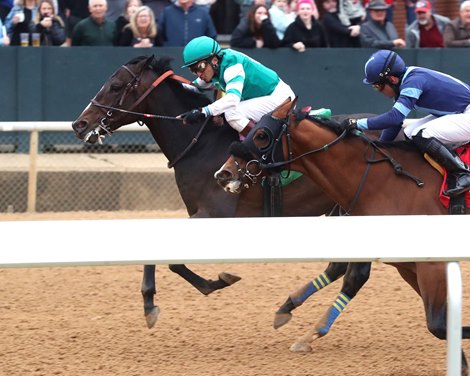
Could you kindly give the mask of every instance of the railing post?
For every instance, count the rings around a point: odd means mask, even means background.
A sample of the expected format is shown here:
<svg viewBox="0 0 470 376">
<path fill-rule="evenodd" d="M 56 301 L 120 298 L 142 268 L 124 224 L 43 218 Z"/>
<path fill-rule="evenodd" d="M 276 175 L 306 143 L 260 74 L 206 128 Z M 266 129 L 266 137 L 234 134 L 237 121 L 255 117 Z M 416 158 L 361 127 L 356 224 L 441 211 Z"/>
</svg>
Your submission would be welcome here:
<svg viewBox="0 0 470 376">
<path fill-rule="evenodd" d="M 461 346 L 462 338 L 462 283 L 461 272 L 459 262 L 448 262 L 447 265 L 447 371 L 446 376 L 461 376 L 461 354 L 462 350 Z"/>
<path fill-rule="evenodd" d="M 39 132 L 37 130 L 33 130 L 30 134 L 29 162 L 28 179 L 28 191 L 27 212 L 36 212 L 37 183 L 37 166 L 38 144 L 38 136 Z"/>
</svg>

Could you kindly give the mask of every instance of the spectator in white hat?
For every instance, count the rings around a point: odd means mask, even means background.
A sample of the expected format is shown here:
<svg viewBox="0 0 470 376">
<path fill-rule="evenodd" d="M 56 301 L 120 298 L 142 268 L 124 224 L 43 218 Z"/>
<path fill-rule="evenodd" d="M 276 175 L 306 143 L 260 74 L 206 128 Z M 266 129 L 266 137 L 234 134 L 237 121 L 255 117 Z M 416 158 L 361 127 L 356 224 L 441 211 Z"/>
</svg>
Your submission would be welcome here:
<svg viewBox="0 0 470 376">
<path fill-rule="evenodd" d="M 444 41 L 445 47 L 470 47 L 470 0 L 466 0 L 461 3 L 459 16 L 447 25 L 446 26 L 444 32 Z"/>
</svg>

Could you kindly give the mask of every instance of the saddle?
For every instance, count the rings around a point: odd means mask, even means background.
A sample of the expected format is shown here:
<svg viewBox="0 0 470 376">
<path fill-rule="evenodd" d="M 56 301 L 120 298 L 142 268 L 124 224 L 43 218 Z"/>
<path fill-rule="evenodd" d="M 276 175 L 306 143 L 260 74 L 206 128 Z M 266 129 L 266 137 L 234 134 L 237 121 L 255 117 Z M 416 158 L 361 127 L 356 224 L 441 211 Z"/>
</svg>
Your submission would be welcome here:
<svg viewBox="0 0 470 376">
<path fill-rule="evenodd" d="M 425 153 L 424 157 L 436 170 L 440 172 L 443 177 L 443 181 L 441 185 L 439 193 L 439 197 L 440 201 L 444 207 L 448 209 L 450 214 L 466 214 L 466 208 L 470 208 L 470 191 L 465 192 L 465 194 L 452 198 L 451 198 L 443 193 L 447 189 L 448 185 L 447 180 L 448 175 L 446 170 L 429 156 Z M 466 144 L 455 149 L 455 152 L 458 154 L 462 161 L 468 165 L 470 165 L 470 144 Z"/>
</svg>

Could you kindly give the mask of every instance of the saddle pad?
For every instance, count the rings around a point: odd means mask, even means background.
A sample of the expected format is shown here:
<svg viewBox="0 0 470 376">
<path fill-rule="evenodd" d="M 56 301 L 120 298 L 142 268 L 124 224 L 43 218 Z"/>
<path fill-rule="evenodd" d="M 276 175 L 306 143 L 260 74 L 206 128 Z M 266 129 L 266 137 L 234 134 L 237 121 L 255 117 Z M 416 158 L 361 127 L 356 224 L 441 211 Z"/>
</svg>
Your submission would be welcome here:
<svg viewBox="0 0 470 376">
<path fill-rule="evenodd" d="M 443 181 L 441 186 L 439 195 L 441 203 L 445 208 L 449 208 L 450 200 L 449 196 L 442 194 L 447 188 L 447 171 L 444 170 Z M 460 147 L 455 150 L 460 157 L 463 162 L 470 166 L 470 143 Z M 465 193 L 465 199 L 466 207 L 470 209 L 470 190 Z"/>
<path fill-rule="evenodd" d="M 291 183 L 302 176 L 303 174 L 297 171 L 295 171 L 291 170 L 289 174 L 289 172 L 284 170 L 281 174 L 281 185 L 284 186 L 285 186 Z"/>
</svg>

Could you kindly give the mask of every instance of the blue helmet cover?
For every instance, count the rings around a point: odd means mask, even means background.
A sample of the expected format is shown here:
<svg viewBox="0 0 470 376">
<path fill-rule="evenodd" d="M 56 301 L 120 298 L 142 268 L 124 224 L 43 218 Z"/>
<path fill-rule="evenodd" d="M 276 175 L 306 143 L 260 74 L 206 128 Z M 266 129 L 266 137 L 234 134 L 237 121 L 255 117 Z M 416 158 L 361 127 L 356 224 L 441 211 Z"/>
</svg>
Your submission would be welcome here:
<svg viewBox="0 0 470 376">
<path fill-rule="evenodd" d="M 365 78 L 363 79 L 363 83 L 369 85 L 384 81 L 386 77 L 391 75 L 400 76 L 406 69 L 405 61 L 395 52 L 390 50 L 380 50 L 371 55 L 371 56 L 365 64 L 364 71 L 365 69 Z"/>
</svg>

